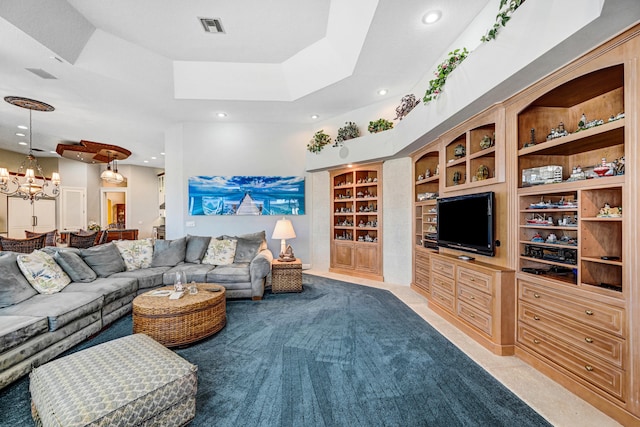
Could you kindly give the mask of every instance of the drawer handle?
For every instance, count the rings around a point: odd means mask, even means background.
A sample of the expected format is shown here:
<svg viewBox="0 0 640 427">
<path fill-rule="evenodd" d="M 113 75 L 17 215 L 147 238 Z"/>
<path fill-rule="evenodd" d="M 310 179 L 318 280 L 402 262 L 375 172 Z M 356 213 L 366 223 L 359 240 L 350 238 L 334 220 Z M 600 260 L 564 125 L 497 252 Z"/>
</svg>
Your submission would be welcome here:
<svg viewBox="0 0 640 427">
<path fill-rule="evenodd" d="M 472 313 L 470 313 L 470 317 L 473 318 L 475 318 L 475 315 Z"/>
<path fill-rule="evenodd" d="M 594 340 L 593 339 L 589 337 L 585 337 L 585 341 L 588 343 L 593 343 Z"/>
<path fill-rule="evenodd" d="M 536 293 L 534 293 L 534 298 L 540 298 L 540 295 Z"/>
<path fill-rule="evenodd" d="M 585 310 L 585 313 L 590 316 L 591 316 L 595 313 L 591 310 Z"/>
<path fill-rule="evenodd" d="M 533 339 L 533 343 L 535 344 L 539 344 L 540 342 L 541 341 L 537 339 Z"/>
<path fill-rule="evenodd" d="M 476 298 L 474 296 L 470 296 L 470 299 L 473 300 Z"/>
<path fill-rule="evenodd" d="M 537 321 L 540 320 L 539 316 L 535 315 L 534 314 L 533 319 Z"/>
<path fill-rule="evenodd" d="M 586 364 L 585 369 L 590 372 L 594 370 L 594 369 L 591 365 L 587 365 Z"/>
<path fill-rule="evenodd" d="M 473 278 L 472 276 L 470 279 L 471 282 L 474 282 L 475 280 L 474 276 Z"/>
</svg>

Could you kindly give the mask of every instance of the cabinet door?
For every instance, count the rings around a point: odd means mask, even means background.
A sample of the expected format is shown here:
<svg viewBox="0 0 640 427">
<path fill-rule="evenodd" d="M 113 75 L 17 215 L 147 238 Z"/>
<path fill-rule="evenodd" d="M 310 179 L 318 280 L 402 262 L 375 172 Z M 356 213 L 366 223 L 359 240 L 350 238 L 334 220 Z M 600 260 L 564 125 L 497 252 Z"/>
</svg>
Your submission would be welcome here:
<svg viewBox="0 0 640 427">
<path fill-rule="evenodd" d="M 56 200 L 40 200 L 33 203 L 33 215 L 35 219 L 34 222 L 33 231 L 38 232 L 48 232 L 56 229 Z"/>
<path fill-rule="evenodd" d="M 332 252 L 332 267 L 337 268 L 354 269 L 354 247 L 353 243 L 334 242 L 334 249 Z"/>
<path fill-rule="evenodd" d="M 360 271 L 374 273 L 378 273 L 378 249 L 377 245 L 360 244 L 355 246 L 355 268 Z"/>
<path fill-rule="evenodd" d="M 60 199 L 61 207 L 60 211 L 61 213 L 60 230 L 74 230 L 85 229 L 87 221 L 86 214 L 86 189 L 82 187 L 63 187 L 61 190 Z"/>
<path fill-rule="evenodd" d="M 8 237 L 13 238 L 18 238 L 22 239 L 25 238 L 25 230 L 32 231 L 33 225 L 33 212 L 31 203 L 29 201 L 14 197 L 8 197 L 8 213 L 7 217 L 8 223 L 7 227 L 8 233 Z"/>
</svg>

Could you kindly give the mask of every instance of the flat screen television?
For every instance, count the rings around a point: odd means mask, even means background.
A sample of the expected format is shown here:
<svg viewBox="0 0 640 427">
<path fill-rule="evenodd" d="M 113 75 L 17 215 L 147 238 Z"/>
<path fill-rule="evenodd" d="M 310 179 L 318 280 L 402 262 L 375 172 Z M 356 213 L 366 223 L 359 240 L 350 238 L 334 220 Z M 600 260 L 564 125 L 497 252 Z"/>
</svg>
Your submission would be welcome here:
<svg viewBox="0 0 640 427">
<path fill-rule="evenodd" d="M 438 246 L 460 250 L 488 256 L 494 256 L 496 244 L 495 237 L 495 192 L 485 192 L 437 199 L 437 238 Z"/>
</svg>

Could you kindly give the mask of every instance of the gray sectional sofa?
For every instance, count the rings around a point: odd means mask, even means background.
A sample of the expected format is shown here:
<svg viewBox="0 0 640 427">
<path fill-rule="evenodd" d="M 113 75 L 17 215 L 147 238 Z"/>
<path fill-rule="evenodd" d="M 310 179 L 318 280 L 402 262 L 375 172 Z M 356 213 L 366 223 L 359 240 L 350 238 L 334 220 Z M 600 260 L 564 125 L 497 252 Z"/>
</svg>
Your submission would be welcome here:
<svg viewBox="0 0 640 427">
<path fill-rule="evenodd" d="M 26 279 L 24 265 L 18 263 L 20 254 L 0 250 L 0 389 L 82 341 L 131 311 L 134 297 L 153 288 L 174 283 L 176 271 L 186 272 L 187 281 L 218 283 L 225 286 L 227 298 L 262 299 L 266 279 L 270 275 L 273 256 L 267 247 L 265 235 L 263 231 L 239 236 L 222 236 L 215 238 L 203 236 L 188 236 L 173 240 L 158 240 L 144 245 L 147 249 L 140 250 L 133 241 L 112 242 L 86 249 L 52 247 L 43 249 L 55 261 L 56 267 L 65 272 L 70 282 L 59 291 L 44 293 Z M 233 254 L 226 253 L 228 261 L 222 265 L 203 263 L 203 259 L 211 262 L 210 251 L 220 241 L 235 241 Z M 148 254 L 150 245 L 153 254 Z"/>
</svg>

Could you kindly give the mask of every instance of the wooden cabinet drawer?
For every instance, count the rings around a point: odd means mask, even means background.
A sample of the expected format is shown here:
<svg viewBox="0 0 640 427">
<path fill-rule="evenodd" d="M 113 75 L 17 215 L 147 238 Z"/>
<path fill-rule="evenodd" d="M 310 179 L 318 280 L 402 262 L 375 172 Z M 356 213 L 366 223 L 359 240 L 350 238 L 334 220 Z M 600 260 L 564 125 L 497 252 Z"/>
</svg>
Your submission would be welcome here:
<svg viewBox="0 0 640 427">
<path fill-rule="evenodd" d="M 457 315 L 472 325 L 490 336 L 492 335 L 492 316 L 488 313 L 480 310 L 475 307 L 465 303 L 459 300 L 457 304 Z"/>
<path fill-rule="evenodd" d="M 441 276 L 438 274 L 432 274 L 432 281 L 431 279 L 432 284 L 440 287 L 443 291 L 447 293 L 453 298 L 454 294 L 454 289 L 455 285 L 453 280 L 449 278 Z"/>
<path fill-rule="evenodd" d="M 429 276 L 418 272 L 416 272 L 415 279 L 415 284 L 419 286 L 424 289 L 428 290 L 430 285 L 430 281 Z"/>
<path fill-rule="evenodd" d="M 428 270 L 430 269 L 430 264 L 429 255 L 420 253 L 421 252 L 416 251 L 416 258 L 415 256 L 416 268 L 418 268 Z"/>
<path fill-rule="evenodd" d="M 431 301 L 432 301 L 447 310 L 453 313 L 454 311 L 454 296 L 452 292 L 445 288 L 443 288 L 435 282 L 432 282 L 431 289 Z"/>
<path fill-rule="evenodd" d="M 518 320 L 526 323 L 554 335 L 576 349 L 597 356 L 614 365 L 621 368 L 625 369 L 624 354 L 625 340 L 619 338 L 607 333 L 558 316 L 541 308 L 520 301 L 518 311 Z"/>
<path fill-rule="evenodd" d="M 492 295 L 481 292 L 475 288 L 470 287 L 465 284 L 458 282 L 457 289 L 457 296 L 459 301 L 463 301 L 491 315 L 492 309 Z"/>
<path fill-rule="evenodd" d="M 625 314 L 623 308 L 613 306 L 603 303 L 581 298 L 577 296 L 557 291 L 523 280 L 518 280 L 518 286 L 519 298 L 534 305 L 542 307 L 547 310 L 576 321 L 610 332 L 619 336 L 624 337 L 626 332 L 624 322 Z"/>
<path fill-rule="evenodd" d="M 442 275 L 452 279 L 454 278 L 454 264 L 437 258 L 432 256 L 431 263 L 431 270 L 434 272 Z"/>
<path fill-rule="evenodd" d="M 540 354 L 560 367 L 570 372 L 581 379 L 589 385 L 594 386 L 612 396 L 624 402 L 626 398 L 625 393 L 625 376 L 622 370 L 609 365 L 589 355 L 578 353 L 563 342 L 552 335 L 538 330 L 523 323 L 519 323 L 517 331 L 517 341 L 523 345 Z"/>
<path fill-rule="evenodd" d="M 492 280 L 491 276 L 487 275 L 462 267 L 458 267 L 457 272 L 457 279 L 458 283 L 463 283 L 469 286 L 480 290 L 484 292 L 491 293 L 492 291 Z"/>
</svg>

